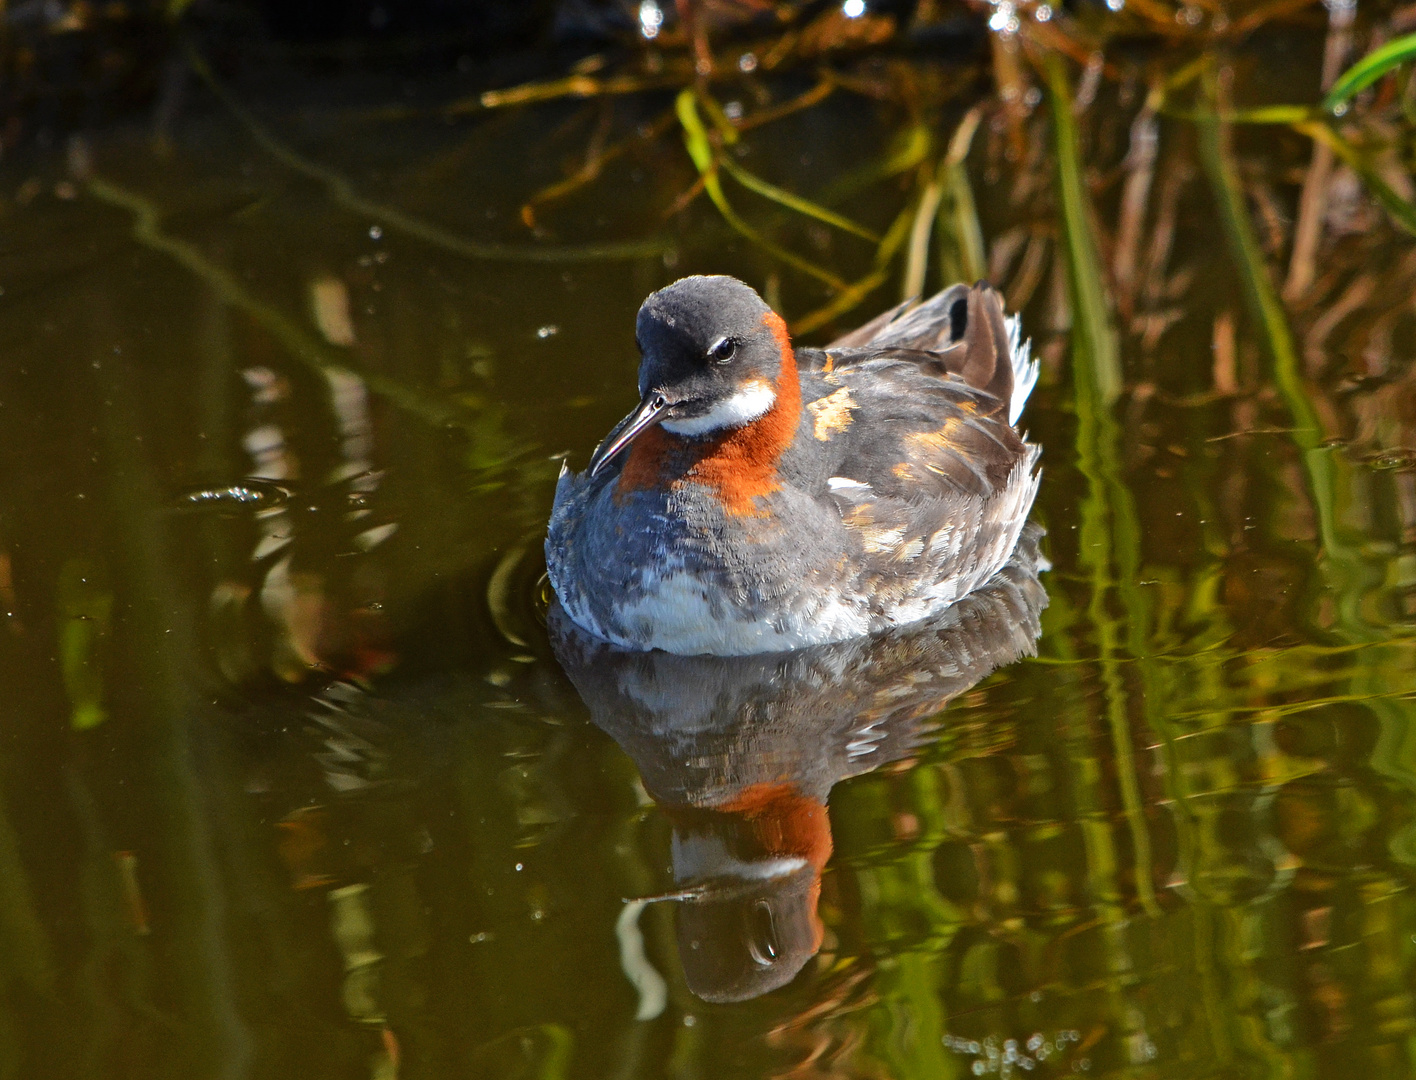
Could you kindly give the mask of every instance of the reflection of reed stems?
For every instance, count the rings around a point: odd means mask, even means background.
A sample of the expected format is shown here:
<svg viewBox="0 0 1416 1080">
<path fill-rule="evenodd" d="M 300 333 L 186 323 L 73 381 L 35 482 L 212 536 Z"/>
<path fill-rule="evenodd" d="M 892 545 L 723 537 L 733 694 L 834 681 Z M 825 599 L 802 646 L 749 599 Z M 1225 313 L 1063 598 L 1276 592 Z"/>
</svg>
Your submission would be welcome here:
<svg viewBox="0 0 1416 1080">
<path fill-rule="evenodd" d="M 943 1039 L 947 1029 L 940 987 L 940 957 L 934 952 L 906 951 L 894 956 L 890 966 L 875 976 L 878 996 L 890 1006 L 882 1012 L 891 1022 L 891 1030 L 880 1032 L 876 1052 L 890 1067 L 888 1075 L 910 1080 L 945 1078 L 962 1073 L 961 1063 L 943 1052 Z M 873 1011 L 872 1020 L 880 1015 Z"/>
<path fill-rule="evenodd" d="M 192 1074 L 225 1078 L 244 1077 L 251 1064 L 254 1038 L 239 1009 L 235 974 L 227 936 L 226 894 L 209 814 L 210 805 L 191 738 L 194 695 L 186 673 L 194 668 L 195 631 L 173 583 L 170 548 L 161 517 L 162 498 L 150 461 L 142 454 L 133 377 L 124 363 L 104 362 L 98 395 L 112 404 L 103 411 L 113 543 L 127 596 L 124 618 L 135 645 L 133 678 L 143 689 L 135 717 L 144 735 L 162 838 L 160 866 L 171 898 L 166 914 L 185 1044 L 181 1049 Z M 96 305 L 95 338 L 113 340 L 102 304 Z"/>
<path fill-rule="evenodd" d="M 650 861 L 657 861 L 658 837 L 651 836 L 649 826 L 662 824 L 662 812 L 648 813 L 638 801 L 644 794 L 632 763 L 616 748 L 600 769 L 607 785 L 617 788 L 625 795 L 624 806 L 608 835 L 611 865 L 618 875 L 617 883 L 623 896 L 644 897 L 654 893 L 661 883 Z M 631 1080 L 643 1073 L 646 1053 L 650 1053 L 655 1020 L 636 1016 L 633 1022 L 626 1024 L 616 1044 L 617 1063 L 609 1074 L 611 1080 Z M 640 915 L 641 933 L 652 940 L 657 957 L 674 957 L 678 948 L 674 925 L 673 903 L 650 904 Z M 669 1014 L 678 1016 L 691 1015 L 701 1007 L 688 989 L 680 963 L 667 963 L 658 975 L 664 980 Z M 704 1030 L 676 1023 L 673 1057 L 684 1066 L 682 1075 L 698 1075 L 705 1050 Z"/>
<path fill-rule="evenodd" d="M 391 402 L 435 426 L 458 425 L 460 417 L 458 411 L 391 378 L 374 373 L 351 372 L 347 366 L 343 352 L 318 340 L 281 312 L 251 295 L 233 274 L 211 261 L 192 244 L 162 232 L 158 207 L 143 197 L 95 176 L 87 182 L 88 193 L 100 201 L 128 211 L 135 217 L 133 236 L 139 244 L 165 254 L 208 285 L 226 303 L 243 311 L 298 359 L 320 373 L 342 372 L 359 379 Z"/>
<path fill-rule="evenodd" d="M 837 815 L 833 800 L 833 826 L 839 829 L 852 819 L 876 822 L 891 819 L 903 803 L 919 824 L 908 851 L 884 863 L 855 867 L 861 903 L 861 920 L 870 944 L 891 959 L 875 973 L 875 994 L 891 1008 L 872 1015 L 874 1052 L 890 1066 L 890 1075 L 902 1077 L 948 1077 L 957 1063 L 941 1050 L 947 1022 L 939 988 L 941 955 L 954 941 L 964 923 L 959 910 L 938 892 L 933 852 L 948 832 L 947 810 L 941 791 L 944 776 L 937 767 L 918 765 L 906 776 L 894 779 L 881 777 L 839 789 L 844 814 Z M 917 937 L 923 924 L 926 941 L 901 949 L 900 940 Z"/>
<path fill-rule="evenodd" d="M 1337 450 L 1324 446 L 1319 418 L 1301 374 L 1285 314 L 1272 283 L 1249 217 L 1218 111 L 1218 80 L 1212 68 L 1206 74 L 1206 90 L 1212 110 L 1197 120 L 1200 158 L 1209 177 L 1246 294 L 1273 361 L 1275 384 L 1296 424 L 1289 434 L 1300 453 L 1314 507 L 1328 585 L 1336 600 L 1336 631 L 1349 643 L 1375 643 L 1388 638 L 1383 629 L 1369 625 L 1361 610 L 1367 589 L 1381 582 L 1385 569 L 1369 565 L 1359 549 L 1347 543 L 1339 534 L 1336 508 L 1340 490 Z M 1386 662 L 1390 647 L 1368 647 L 1356 652 L 1357 669 L 1345 698 L 1363 703 L 1378 719 L 1381 735 L 1371 763 L 1410 792 L 1416 791 L 1416 773 L 1413 769 L 1412 708 L 1407 695 L 1391 691 Z M 1326 142 L 1371 184 L 1375 175 L 1345 141 L 1325 125 L 1313 123 L 1299 129 Z M 1407 826 L 1391 842 L 1393 854 L 1407 866 L 1416 864 L 1416 827 Z"/>
<path fill-rule="evenodd" d="M 159 1011 L 152 1002 L 152 956 L 147 940 L 139 933 L 131 896 L 125 896 L 114 847 L 101 821 L 99 810 L 77 760 L 71 760 L 64 768 L 65 785 L 79 835 L 78 891 L 88 951 L 76 969 L 72 992 L 75 1004 L 70 1031 L 82 1030 L 84 1049 L 74 1075 L 99 1080 L 112 1076 L 110 1052 L 126 1027 L 124 1010 L 112 997 L 116 972 L 123 972 L 128 1007 L 158 1027 L 172 1028 L 174 1018 Z"/>
<path fill-rule="evenodd" d="M 1228 239 L 1252 314 L 1261 331 L 1273 364 L 1274 382 L 1295 424 L 1290 434 L 1301 455 L 1318 522 L 1319 534 L 1340 608 L 1339 621 L 1353 631 L 1364 624 L 1358 609 L 1366 573 L 1359 554 L 1339 538 L 1336 516 L 1338 483 L 1334 450 L 1324 446 L 1322 425 L 1301 374 L 1298 359 L 1285 312 L 1273 284 L 1245 204 L 1242 188 L 1227 144 L 1226 131 L 1216 111 L 1208 111 L 1196 121 L 1201 162 L 1214 191 L 1223 229 Z M 1205 79 L 1211 103 L 1217 102 L 1217 78 L 1212 70 Z"/>
<path fill-rule="evenodd" d="M 660 255 L 672 245 L 667 240 L 659 239 L 588 245 L 527 246 L 472 240 L 455 234 L 400 210 L 359 196 L 348 180 L 331 170 L 302 157 L 276 139 L 217 80 L 203 59 L 193 50 L 188 51 L 189 62 L 211 91 L 247 130 L 253 141 L 283 165 L 324 185 L 332 201 L 350 211 L 373 219 L 387 227 L 457 255 L 479 260 L 554 263 L 635 259 Z"/>
<path fill-rule="evenodd" d="M 1223 989 L 1215 968 L 1215 929 L 1218 913 L 1213 905 L 1205 902 L 1194 902 L 1190 905 L 1189 916 L 1192 923 L 1195 946 L 1194 959 L 1199 976 L 1205 1016 L 1216 1059 L 1222 1064 L 1231 1063 L 1234 1053 L 1230 1035 L 1231 1018 L 1228 1014 L 1223 999 Z"/>
<path fill-rule="evenodd" d="M 10 973 L 37 995 L 48 997 L 55 991 L 49 946 L 29 889 L 28 878 L 21 860 L 17 836 L 6 812 L 4 792 L 0 789 L 0 976 Z"/>
<path fill-rule="evenodd" d="M 1133 647 L 1145 653 L 1146 606 L 1136 586 L 1139 564 L 1139 527 L 1132 497 L 1120 474 L 1118 429 L 1109 407 L 1121 389 L 1116 337 L 1107 312 L 1098 253 L 1086 201 L 1070 92 L 1060 58 L 1053 56 L 1046 65 L 1056 130 L 1059 188 L 1073 310 L 1073 374 L 1078 423 L 1077 446 L 1080 469 L 1088 481 L 1088 493 L 1082 504 L 1081 561 L 1089 568 L 1091 585 L 1089 615 L 1097 636 L 1098 659 L 1105 696 L 1107 725 L 1110 733 L 1124 813 L 1134 848 L 1136 894 L 1148 915 L 1159 915 L 1152 879 L 1150 841 L 1137 774 L 1121 664 L 1119 627 L 1106 606 L 1115 562 L 1120 593 L 1127 610 Z"/>
</svg>

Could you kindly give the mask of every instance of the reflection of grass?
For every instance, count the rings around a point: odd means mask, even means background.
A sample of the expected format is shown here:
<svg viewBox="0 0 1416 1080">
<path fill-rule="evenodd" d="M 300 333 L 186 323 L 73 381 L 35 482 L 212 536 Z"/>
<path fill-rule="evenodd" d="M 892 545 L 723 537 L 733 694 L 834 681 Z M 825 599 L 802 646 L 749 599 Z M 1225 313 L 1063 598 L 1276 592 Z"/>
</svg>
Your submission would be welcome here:
<svg viewBox="0 0 1416 1080">
<path fill-rule="evenodd" d="M 207 285 L 226 303 L 242 311 L 274 338 L 294 357 L 318 372 L 340 371 L 360 380 L 394 404 L 436 426 L 462 426 L 468 422 L 462 411 L 385 375 L 371 372 L 358 374 L 348 368 L 346 351 L 324 343 L 282 312 L 252 295 L 234 274 L 209 259 L 196 246 L 162 231 L 160 209 L 144 197 L 95 175 L 88 180 L 87 191 L 93 198 L 131 213 L 134 218 L 133 238 L 144 246 L 168 256 Z"/>
<path fill-rule="evenodd" d="M 1332 959 L 1357 989 L 1352 1000 L 1376 1000 L 1368 974 L 1401 955 L 1411 927 L 1372 896 L 1401 886 L 1400 871 L 1416 864 L 1416 833 L 1405 823 L 1416 760 L 1410 640 L 1398 640 L 1363 607 L 1384 569 L 1395 575 L 1397 554 L 1342 520 L 1342 501 L 1351 497 L 1339 452 L 1322 444 L 1320 388 L 1304 377 L 1293 328 L 1303 328 L 1278 297 L 1248 197 L 1256 189 L 1246 165 L 1225 142 L 1225 121 L 1263 118 L 1292 124 L 1299 113 L 1221 110 L 1211 80 L 1207 104 L 1164 128 L 1196 136 L 1206 178 L 1257 337 L 1272 360 L 1272 383 L 1294 424 L 1278 429 L 1291 436 L 1311 504 L 1338 632 L 1307 645 L 1265 639 L 1259 647 L 1231 641 L 1253 614 L 1224 593 L 1243 544 L 1221 529 L 1206 533 L 1206 547 L 1177 554 L 1158 550 L 1142 584 L 1143 531 L 1173 509 L 1131 483 L 1127 463 L 1144 427 L 1132 418 L 1156 419 L 1141 394 L 1123 396 L 1120 316 L 1112 317 L 1097 222 L 1101 219 L 1087 186 L 1089 114 L 1075 102 L 1064 62 L 1054 56 L 1043 63 L 1057 144 L 1055 182 L 1033 190 L 1035 205 L 1008 208 L 1030 226 L 1058 236 L 1068 285 L 1066 304 L 1056 304 L 1046 293 L 1030 311 L 1030 329 L 1059 313 L 1071 318 L 1070 384 L 1076 447 L 1050 444 L 1048 461 L 1063 462 L 1074 451 L 1083 478 L 1076 508 L 1055 495 L 1080 527 L 1080 579 L 1057 572 L 1052 588 L 1080 595 L 1077 619 L 1050 627 L 1062 659 L 1042 673 L 1049 695 L 1038 695 L 1025 718 L 1055 761 L 1035 748 L 1001 742 L 984 756 L 999 780 L 933 759 L 909 775 L 877 778 L 890 797 L 833 800 L 832 812 L 875 822 L 911 817 L 920 825 L 908 841 L 832 868 L 861 892 L 861 935 L 880 961 L 859 1021 L 873 1055 L 892 1076 L 929 1078 L 964 1071 L 960 1060 L 940 1053 L 940 1033 L 972 1020 L 1006 1033 L 1019 987 L 1078 1002 L 1119 1055 L 1156 986 L 1196 994 L 1190 1027 L 1176 1019 L 1172 1031 L 1199 1057 L 1301 1073 L 1313 1062 L 1266 1024 L 1310 1009 L 1308 957 Z M 975 275 L 986 262 L 963 159 L 952 152 L 939 165 L 930 126 L 913 115 L 892 152 L 872 165 L 866 181 L 895 176 L 899 184 L 899 211 L 882 238 L 833 210 L 828 197 L 812 202 L 738 167 L 729 155 L 733 135 L 706 103 L 706 91 L 685 90 L 666 129 L 684 133 L 700 180 L 720 215 L 762 250 L 836 291 L 822 308 L 796 321 L 798 332 L 821 327 L 885 287 L 903 265 L 906 291 L 927 287 L 931 226 L 951 236 L 946 274 Z M 1319 851 L 1304 890 L 1277 893 L 1294 869 L 1277 838 L 1286 822 L 1274 798 L 1297 779 L 1392 801 L 1388 815 L 1342 852 L 1361 868 L 1351 872 Z M 176 260 L 305 362 L 321 370 L 350 363 L 162 224 L 158 207 L 104 180 L 94 180 L 93 196 L 133 213 L 138 241 Z M 742 217 L 723 195 L 722 175 L 796 215 L 879 243 L 867 272 L 854 282 L 825 264 L 803 259 L 778 235 Z M 475 1051 L 526 1075 L 563 1076 L 577 1063 L 572 1031 L 558 1022 L 528 1023 L 500 999 L 491 1006 L 496 1027 L 521 1043 L 494 1041 Z M 1015 899 L 1026 892 L 1043 835 L 1076 827 L 1086 849 L 1054 874 L 1090 903 L 1049 909 Z M 1186 495 L 1213 522 L 1226 478 L 1258 486 L 1280 484 L 1276 466 L 1287 449 L 1264 450 L 1265 463 L 1245 462 L 1243 440 L 1222 442 L 1228 473 L 1185 477 Z M 967 840 L 990 874 L 975 903 L 955 901 L 932 857 L 957 817 L 974 828 Z M 1410 207 L 1395 192 L 1386 195 L 1362 142 L 1312 118 L 1302 130 L 1334 147 L 1402 225 Z M 1127 352 L 1128 369 L 1157 379 L 1204 379 L 1209 353 Z M 719 1054 L 712 1025 L 674 1026 L 675 1067 L 709 1069 Z M 1344 938 L 1296 955 L 1291 942 L 1326 905 L 1339 905 Z M 1306 537 L 1276 511 L 1253 527 L 1306 570 Z M 434 423 L 456 421 L 446 406 L 387 380 L 369 380 L 382 393 Z M 1224 397 L 1179 436 L 1192 455 L 1252 385 Z M 1284 748 L 1281 737 L 1297 721 L 1329 722 L 1336 751 Z M 1166 841 L 1152 820 L 1174 817 L 1180 849 L 1174 891 L 1157 895 L 1151 878 L 1166 871 Z M 1069 936 L 1089 933 L 1102 975 L 1076 976 L 1066 963 Z M 374 215 L 343 180 L 288 162 L 325 184 L 340 204 Z M 479 774 L 462 817 L 471 822 L 502 796 Z M 25 911 L 4 865 L 0 865 L 0 927 Z M 1146 775 L 1151 758 L 1135 750 L 1149 729 L 1161 744 L 1161 779 Z M 1204 293 L 1182 290 L 1165 298 L 1185 315 L 1210 314 L 1197 306 Z M 1380 1001 L 1393 1031 L 1406 1022 L 1410 1004 L 1395 996 Z M 474 880 L 492 880 L 503 869 L 479 844 Z M 1148 806 L 1148 785 L 1163 786 L 1170 810 Z M 1364 750 L 1362 719 L 1376 717 L 1376 747 Z M 978 187 L 986 221 L 1004 198 Z M 966 996 L 985 1018 L 968 1017 L 954 1004 Z M 0 864 L 6 864 L 6 821 L 0 816 Z M 1364 938 L 1360 921 L 1392 924 Z M 1330 824 L 1315 811 L 1304 821 L 1316 830 Z M 475 754 L 479 768 L 498 758 L 492 751 Z M 999 976 L 1016 944 L 1017 968 Z M 1392 778 L 1402 803 L 1379 788 Z M 1336 983 L 1318 1003 L 1341 1001 Z"/>
<path fill-rule="evenodd" d="M 892 1077 L 917 1078 L 949 1076 L 958 1063 L 944 1054 L 940 1043 L 947 1024 L 937 989 L 946 953 L 965 921 L 961 912 L 941 895 L 932 858 L 933 848 L 946 838 L 945 779 L 937 768 L 922 765 L 894 783 L 875 782 L 847 786 L 832 798 L 833 829 L 844 836 L 857 829 L 867 834 L 905 805 L 919 828 L 908 852 L 884 864 L 856 868 L 870 948 L 878 953 L 875 986 L 889 1008 L 872 1012 L 868 1040 L 875 1055 L 888 1064 Z"/>
<path fill-rule="evenodd" d="M 1369 576 L 1360 554 L 1340 537 L 1336 516 L 1338 489 L 1334 450 L 1323 445 L 1323 428 L 1303 379 L 1284 308 L 1275 288 L 1253 228 L 1218 116 L 1212 111 L 1198 120 L 1200 158 L 1215 194 L 1221 220 L 1256 323 L 1262 328 L 1265 343 L 1273 363 L 1274 381 L 1295 424 L 1289 433 L 1301 453 L 1318 522 L 1319 535 L 1339 602 L 1340 620 L 1348 632 L 1363 633 L 1359 609 Z M 1213 101 L 1215 80 L 1206 79 Z"/>
<path fill-rule="evenodd" d="M 1149 835 L 1138 781 L 1125 686 L 1120 671 L 1121 631 L 1107 607 L 1112 584 L 1118 585 L 1127 612 L 1133 647 L 1145 650 L 1146 605 L 1136 585 L 1139 574 L 1139 528 L 1132 495 L 1121 477 L 1120 434 L 1110 407 L 1121 387 L 1118 347 L 1107 309 L 1089 202 L 1085 196 L 1072 99 L 1060 59 L 1052 57 L 1048 64 L 1063 231 L 1073 309 L 1072 351 L 1079 468 L 1087 479 L 1088 491 L 1081 508 L 1080 558 L 1091 574 L 1090 618 L 1094 628 L 1104 691 L 1106 717 L 1135 858 L 1135 885 L 1138 898 L 1149 915 L 1158 915 L 1152 881 Z"/>
<path fill-rule="evenodd" d="M 9 819 L 4 791 L 0 789 L 0 945 L 4 950 L 4 960 L 0 967 L 0 988 L 12 977 L 37 996 L 47 999 L 55 991 L 49 942 L 35 906 L 26 870 L 20 856 L 18 837 Z M 19 1036 L 5 1019 L 0 1019 L 0 1050 L 11 1055 L 17 1048 L 10 1043 Z"/>
<path fill-rule="evenodd" d="M 494 261 L 552 263 L 636 259 L 663 254 L 672 245 L 664 239 L 584 245 L 520 245 L 471 240 L 391 206 L 373 201 L 357 194 L 349 180 L 330 169 L 306 159 L 275 138 L 215 78 L 203 59 L 193 51 L 188 51 L 189 62 L 209 88 L 245 127 L 253 140 L 272 157 L 287 167 L 322 184 L 336 204 L 420 241 L 467 258 Z"/>
</svg>

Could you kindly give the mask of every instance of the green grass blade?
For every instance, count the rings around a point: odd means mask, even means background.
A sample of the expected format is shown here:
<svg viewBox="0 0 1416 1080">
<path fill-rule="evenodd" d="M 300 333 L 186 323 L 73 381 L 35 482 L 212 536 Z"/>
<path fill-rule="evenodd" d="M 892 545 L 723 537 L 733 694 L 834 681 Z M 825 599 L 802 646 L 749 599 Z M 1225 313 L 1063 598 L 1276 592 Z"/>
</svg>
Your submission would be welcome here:
<svg viewBox="0 0 1416 1080">
<path fill-rule="evenodd" d="M 565 1025 L 557 1023 L 545 1023 L 539 1026 L 539 1031 L 546 1041 L 546 1052 L 539 1064 L 536 1074 L 538 1080 L 563 1080 L 569 1073 L 574 1050 L 574 1036 L 570 1028 Z"/>
<path fill-rule="evenodd" d="M 937 213 L 933 225 L 938 238 L 938 261 L 941 284 L 978 281 L 986 276 L 986 251 L 966 162 L 982 113 L 976 106 L 964 115 L 950 140 L 948 149 L 941 160 L 934 179 L 927 191 L 939 188 Z M 918 289 L 911 290 L 907 283 L 902 295 L 913 295 Z M 912 237 L 912 259 L 914 254 Z"/>
<path fill-rule="evenodd" d="M 697 109 L 696 96 L 692 88 L 686 88 L 677 97 L 675 107 L 688 153 L 703 180 L 705 192 L 728 224 L 747 239 L 783 262 L 839 290 L 846 290 L 849 286 L 843 279 L 786 250 L 761 234 L 738 215 L 726 198 L 720 182 L 718 159 Z"/>
<path fill-rule="evenodd" d="M 700 157 L 716 161 L 717 165 L 744 187 L 787 208 L 877 244 L 882 240 L 878 235 L 850 220 L 820 205 L 772 184 L 741 167 L 727 154 L 720 155 L 715 152 L 697 115 L 697 107 L 701 106 L 727 147 L 740 142 L 740 133 L 728 118 L 717 101 L 710 94 L 694 91 L 686 105 L 682 93 L 677 108 L 680 120 L 686 126 L 696 123 L 697 129 L 693 136 L 696 146 L 690 151 L 701 172 Z M 685 122 L 685 107 L 692 113 Z"/>
<path fill-rule="evenodd" d="M 743 187 L 799 213 L 876 244 L 882 239 L 879 235 L 849 219 L 811 201 L 778 187 L 743 169 L 726 155 L 719 159 L 719 166 Z"/>
<path fill-rule="evenodd" d="M 1110 403 L 1119 395 L 1122 385 L 1118 344 L 1110 322 L 1100 261 L 1090 218 L 1090 209 L 1083 178 L 1080 145 L 1072 105 L 1072 98 L 1061 56 L 1050 53 L 1045 65 L 1055 129 L 1058 187 L 1073 312 L 1074 360 L 1089 365 L 1103 401 Z"/>
<path fill-rule="evenodd" d="M 1316 115 L 1316 111 L 1308 106 L 1285 105 L 1275 105 L 1243 109 L 1235 109 L 1224 112 L 1221 117 L 1224 123 L 1254 125 L 1295 125 L 1309 121 Z M 1158 110 L 1165 115 L 1177 119 L 1197 121 L 1207 112 L 1203 109 L 1193 109 L 1172 107 L 1162 102 Z"/>
<path fill-rule="evenodd" d="M 86 560 L 70 559 L 61 568 L 57 589 L 57 613 L 59 617 L 59 659 L 64 688 L 71 705 L 71 728 L 85 731 L 100 724 L 108 717 L 104 701 L 104 654 L 102 640 L 109 635 L 114 595 L 97 584 L 101 579 L 96 568 Z"/>
<path fill-rule="evenodd" d="M 675 110 L 684 134 L 684 142 L 691 159 L 700 173 L 705 175 L 714 169 L 714 152 L 705 127 L 697 111 L 695 95 L 691 88 L 686 88 L 676 97 Z"/>
<path fill-rule="evenodd" d="M 905 300 L 922 295 L 926 276 L 930 234 L 935 225 L 945 189 L 943 184 L 936 179 L 927 184 L 921 194 L 912 223 L 900 299 Z"/>
<path fill-rule="evenodd" d="M 963 161 L 948 164 L 948 198 L 947 203 L 953 240 L 958 250 L 964 280 L 971 282 L 984 278 L 988 272 L 984 240 L 970 181 Z"/>
<path fill-rule="evenodd" d="M 1285 105 L 1274 105 L 1233 110 L 1225 114 L 1224 119 L 1228 123 L 1263 125 L 1268 124 L 1289 124 L 1301 122 L 1310 118 L 1313 114 L 1313 110 L 1305 106 Z"/>
<path fill-rule="evenodd" d="M 701 90 L 696 93 L 697 100 L 720 135 L 725 146 L 732 146 L 738 144 L 740 140 L 740 132 L 727 115 L 720 104 L 711 94 Z"/>
<path fill-rule="evenodd" d="M 1364 57 L 1340 76 L 1323 99 L 1322 107 L 1329 112 L 1335 111 L 1354 96 L 1400 65 L 1416 57 L 1416 34 L 1408 34 L 1390 42 Z"/>
<path fill-rule="evenodd" d="M 838 203 L 874 185 L 915 168 L 929 157 L 934 147 L 934 139 L 930 125 L 917 123 L 895 135 L 887 152 L 880 158 L 850 171 L 828 184 L 817 198 L 826 205 Z"/>
</svg>

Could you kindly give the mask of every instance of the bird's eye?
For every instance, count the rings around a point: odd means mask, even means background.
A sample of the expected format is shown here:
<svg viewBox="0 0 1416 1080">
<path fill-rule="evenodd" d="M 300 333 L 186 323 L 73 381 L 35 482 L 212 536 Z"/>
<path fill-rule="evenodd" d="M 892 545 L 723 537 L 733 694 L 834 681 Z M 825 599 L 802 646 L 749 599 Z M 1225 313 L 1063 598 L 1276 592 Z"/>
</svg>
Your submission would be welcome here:
<svg viewBox="0 0 1416 1080">
<path fill-rule="evenodd" d="M 719 338 L 710 348 L 708 356 L 720 363 L 726 363 L 734 357 L 738 343 L 729 337 Z"/>
</svg>

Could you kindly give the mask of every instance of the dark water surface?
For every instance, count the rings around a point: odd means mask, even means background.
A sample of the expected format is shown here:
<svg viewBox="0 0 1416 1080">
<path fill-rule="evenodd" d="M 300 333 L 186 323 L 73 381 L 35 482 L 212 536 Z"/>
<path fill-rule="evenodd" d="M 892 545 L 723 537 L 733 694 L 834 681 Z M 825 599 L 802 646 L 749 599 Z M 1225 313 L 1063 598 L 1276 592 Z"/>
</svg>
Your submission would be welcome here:
<svg viewBox="0 0 1416 1080">
<path fill-rule="evenodd" d="M 1327 327 L 1295 308 L 1304 378 L 1277 380 L 1248 311 L 1189 126 L 1163 121 L 1148 291 L 1118 298 L 1125 386 L 1114 405 L 1073 353 L 1058 225 L 1026 177 L 1052 175 L 1045 102 L 1019 136 L 987 120 L 967 164 L 994 278 L 1021 309 L 1045 369 L 1024 423 L 1044 449 L 1042 575 L 1029 556 L 941 624 L 873 645 L 743 664 L 604 656 L 555 630 L 570 677 L 553 657 L 539 591 L 539 546 L 561 454 L 577 466 L 634 399 L 633 315 L 642 296 L 688 271 L 736 272 L 799 318 L 828 297 L 731 233 L 705 202 L 665 219 L 695 175 L 677 137 L 646 140 L 528 233 L 519 213 L 529 194 L 565 176 L 600 122 L 622 134 L 664 115 L 673 97 L 563 103 L 449 121 L 393 85 L 311 86 L 279 74 L 239 86 L 278 144 L 201 92 L 159 153 L 144 130 L 115 130 L 64 151 L 27 150 L 0 170 L 0 1077 L 529 1077 L 1408 1076 L 1416 1049 L 1416 714 L 1416 488 L 1410 297 L 1367 290 Z M 843 183 L 890 149 L 899 124 L 866 98 L 838 94 L 752 145 L 753 168 L 813 197 L 842 180 L 843 208 L 882 233 L 903 204 L 899 185 Z M 1410 247 L 1356 191 L 1321 261 L 1410 268 Z M 1241 141 L 1248 177 L 1290 211 L 1308 149 L 1260 132 Z M 1088 161 L 1104 172 L 1124 159 L 1132 115 L 1108 90 L 1084 117 Z M 871 247 L 808 227 L 791 234 L 850 280 L 870 270 Z M 835 328 L 844 329 L 899 299 L 898 273 Z M 1315 53 L 1314 38 L 1274 47 L 1274 71 Z M 1115 173 L 1098 196 L 1107 236 L 1122 196 Z"/>
</svg>

